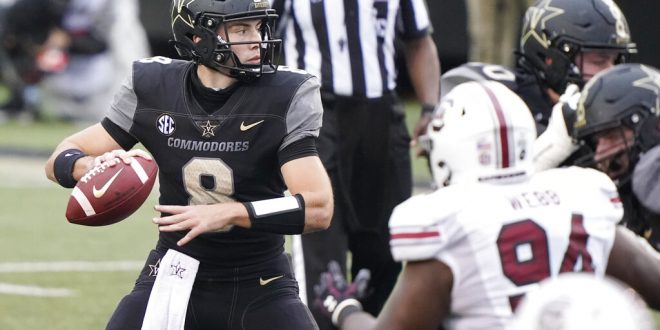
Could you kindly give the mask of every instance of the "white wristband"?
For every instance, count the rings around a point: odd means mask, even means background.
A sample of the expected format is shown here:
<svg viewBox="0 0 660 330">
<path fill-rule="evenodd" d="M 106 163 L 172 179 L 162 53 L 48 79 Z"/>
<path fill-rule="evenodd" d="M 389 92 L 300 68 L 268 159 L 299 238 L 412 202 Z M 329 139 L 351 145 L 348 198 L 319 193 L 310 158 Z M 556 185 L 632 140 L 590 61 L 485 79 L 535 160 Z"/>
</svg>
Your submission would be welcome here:
<svg viewBox="0 0 660 330">
<path fill-rule="evenodd" d="M 336 306 L 332 314 L 331 318 L 332 322 L 335 326 L 340 327 L 339 321 L 339 317 L 343 309 L 347 307 L 352 306 L 356 307 L 360 310 L 362 310 L 362 306 L 360 302 L 357 300 L 353 298 L 349 298 L 342 301 Z"/>
</svg>

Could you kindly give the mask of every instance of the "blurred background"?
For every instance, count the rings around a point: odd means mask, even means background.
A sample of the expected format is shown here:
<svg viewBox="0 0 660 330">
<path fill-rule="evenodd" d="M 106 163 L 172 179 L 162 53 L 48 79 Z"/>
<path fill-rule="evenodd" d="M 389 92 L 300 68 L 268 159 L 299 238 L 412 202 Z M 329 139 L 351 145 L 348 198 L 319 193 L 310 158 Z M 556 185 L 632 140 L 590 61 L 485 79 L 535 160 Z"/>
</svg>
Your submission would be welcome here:
<svg viewBox="0 0 660 330">
<path fill-rule="evenodd" d="M 435 31 L 433 35 L 441 61 L 443 72 L 466 62 L 469 57 L 470 40 L 468 36 L 467 7 L 467 0 L 426 0 Z M 660 0 L 615 0 L 627 18 L 633 39 L 639 47 L 639 54 L 633 61 L 644 63 L 660 67 L 660 22 L 657 17 L 660 13 Z M 150 1 L 142 0 L 140 4 L 140 16 L 148 35 L 152 51 L 156 54 L 171 57 L 176 56 L 175 51 L 166 43 L 170 36 L 170 30 L 167 19 L 169 12 L 169 7 L 161 5 L 159 1 Z M 510 6 L 512 10 L 519 10 L 519 16 L 524 15 L 526 0 L 477 0 L 497 2 L 502 6 Z M 403 83 L 401 87 L 406 91 L 410 90 L 404 66 L 400 66 L 402 73 L 400 77 Z M 509 31 L 504 30 L 499 33 L 515 33 L 514 41 L 518 39 L 519 24 L 513 24 L 513 29 Z M 504 63 L 496 60 L 491 62 L 484 58 L 483 61 L 497 64 L 510 65 L 513 63 Z M 501 26 L 496 30 L 503 30 Z"/>
<path fill-rule="evenodd" d="M 45 117 L 68 121 L 95 122 L 103 113 L 104 107 L 128 71 L 132 59 L 156 55 L 176 58 L 177 54 L 170 45 L 169 1 L 143 0 L 0 0 L 0 18 L 2 22 L 2 50 L 0 54 L 0 110 L 0 120 L 17 115 L 23 110 L 22 117 Z M 473 60 L 511 66 L 513 61 L 512 52 L 517 45 L 521 17 L 530 0 L 486 0 L 495 3 L 495 13 L 490 16 L 473 9 L 480 0 L 426 1 L 434 27 L 434 37 L 444 72 L 469 60 Z M 627 18 L 633 40 L 638 44 L 639 54 L 632 60 L 660 67 L 660 23 L 656 18 L 660 11 L 660 0 L 616 0 Z M 404 62 L 400 59 L 400 91 L 404 96 L 411 91 Z M 486 45 L 486 41 L 493 43 L 496 47 Z M 470 3 L 474 6 L 470 15 Z M 45 44 L 48 48 L 37 49 Z"/>
<path fill-rule="evenodd" d="M 42 169 L 46 158 L 62 138 L 99 119 L 107 107 L 115 90 L 127 74 L 132 60 L 150 56 L 177 57 L 170 44 L 170 1 L 163 0 L 0 0 L 0 34 L 2 38 L 0 59 L 0 329 L 103 329 L 118 300 L 129 291 L 145 256 L 155 243 L 157 232 L 150 220 L 155 214 L 150 207 L 156 203 L 157 190 L 136 214 L 113 226 L 96 228 L 71 225 L 65 220 L 64 213 L 70 192 L 46 180 Z M 507 65 L 510 59 L 471 54 L 476 38 L 469 38 L 467 0 L 427 0 L 443 72 L 472 59 Z M 639 54 L 632 60 L 660 67 L 660 0 L 615 0 L 627 17 L 633 40 L 638 44 Z M 413 157 L 416 191 L 428 189 L 429 174 L 423 159 Z M 497 27 L 489 30 L 495 34 L 510 34 L 510 39 L 515 40 L 520 29 L 518 21 L 513 19 L 505 24 L 483 21 L 472 24 L 492 24 Z M 496 2 L 501 10 L 508 10 L 515 19 L 524 12 L 526 0 L 477 0 Z M 405 97 L 411 94 L 406 69 L 400 61 L 400 93 Z M 411 127 L 419 115 L 419 105 L 409 100 L 407 104 L 407 118 Z"/>
</svg>

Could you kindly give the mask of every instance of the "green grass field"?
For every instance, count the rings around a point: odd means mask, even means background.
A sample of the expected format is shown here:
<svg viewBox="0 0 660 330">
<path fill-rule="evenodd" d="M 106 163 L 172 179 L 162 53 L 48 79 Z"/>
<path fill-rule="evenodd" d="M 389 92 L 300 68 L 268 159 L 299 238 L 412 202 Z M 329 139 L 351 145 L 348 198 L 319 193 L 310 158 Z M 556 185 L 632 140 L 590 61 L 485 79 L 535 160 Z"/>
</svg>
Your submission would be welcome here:
<svg viewBox="0 0 660 330">
<path fill-rule="evenodd" d="M 149 250 L 156 244 L 157 230 L 150 220 L 155 214 L 150 207 L 156 203 L 156 192 L 152 194 L 140 210 L 126 220 L 112 226 L 96 228 L 73 225 L 66 221 L 64 214 L 70 192 L 46 180 L 43 172 L 44 154 L 50 151 L 61 139 L 80 128 L 70 125 L 53 123 L 43 124 L 27 124 L 11 122 L 0 125 L 0 277 L 0 329 L 103 329 L 117 303 L 132 287 L 141 265 Z M 413 172 L 416 182 L 424 184 L 429 178 L 428 170 L 420 159 L 415 159 Z M 27 154 L 31 157 L 10 156 L 1 150 Z M 408 118 L 410 123 L 417 119 L 418 113 L 411 109 Z M 660 324 L 660 314 L 655 314 L 657 324 Z"/>
<path fill-rule="evenodd" d="M 44 157 L 12 157 L 0 155 L 0 230 L 0 329 L 103 329 L 116 305 L 123 295 L 129 292 L 145 257 L 156 242 L 157 230 L 150 220 L 155 214 L 149 207 L 157 202 L 155 192 L 141 209 L 129 218 L 112 226 L 98 228 L 73 225 L 68 223 L 64 215 L 69 192 L 46 180 L 43 171 Z M 55 123 L 45 124 L 7 123 L 0 126 L 0 150 L 41 154 L 50 150 L 64 137 L 80 127 Z"/>
</svg>

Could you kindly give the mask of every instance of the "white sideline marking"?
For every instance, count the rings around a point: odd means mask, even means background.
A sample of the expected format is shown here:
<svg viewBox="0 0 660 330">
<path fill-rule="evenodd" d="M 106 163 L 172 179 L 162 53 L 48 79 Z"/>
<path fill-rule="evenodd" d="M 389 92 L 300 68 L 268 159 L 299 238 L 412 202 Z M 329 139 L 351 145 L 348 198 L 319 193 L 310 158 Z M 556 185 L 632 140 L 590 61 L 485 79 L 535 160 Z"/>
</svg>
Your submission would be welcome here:
<svg viewBox="0 0 660 330">
<path fill-rule="evenodd" d="M 74 291 L 69 289 L 61 288 L 45 288 L 36 286 L 16 285 L 18 284 L 2 283 L 0 281 L 0 294 L 9 294 L 30 296 L 47 297 L 63 297 L 70 296 L 74 295 Z"/>
<path fill-rule="evenodd" d="M 28 273 L 51 272 L 101 272 L 124 271 L 134 271 L 139 270 L 144 266 L 144 261 L 59 261 L 55 262 L 8 262 L 0 263 L 0 273 Z"/>
</svg>

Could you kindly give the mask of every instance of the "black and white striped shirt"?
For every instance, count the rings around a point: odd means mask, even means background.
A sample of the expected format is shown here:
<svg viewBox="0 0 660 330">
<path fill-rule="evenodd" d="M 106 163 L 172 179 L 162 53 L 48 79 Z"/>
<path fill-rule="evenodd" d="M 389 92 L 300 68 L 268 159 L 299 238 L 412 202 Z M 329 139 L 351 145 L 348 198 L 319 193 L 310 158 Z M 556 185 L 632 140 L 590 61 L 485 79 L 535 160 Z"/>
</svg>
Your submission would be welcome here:
<svg viewBox="0 0 660 330">
<path fill-rule="evenodd" d="M 432 30 L 428 12 L 424 0 L 269 0 L 280 15 L 278 30 L 283 39 L 287 66 L 303 69 L 320 78 L 323 90 L 337 95 L 376 98 L 396 88 L 396 76 L 394 39 L 397 34 L 405 40 L 427 36 Z"/>
</svg>

